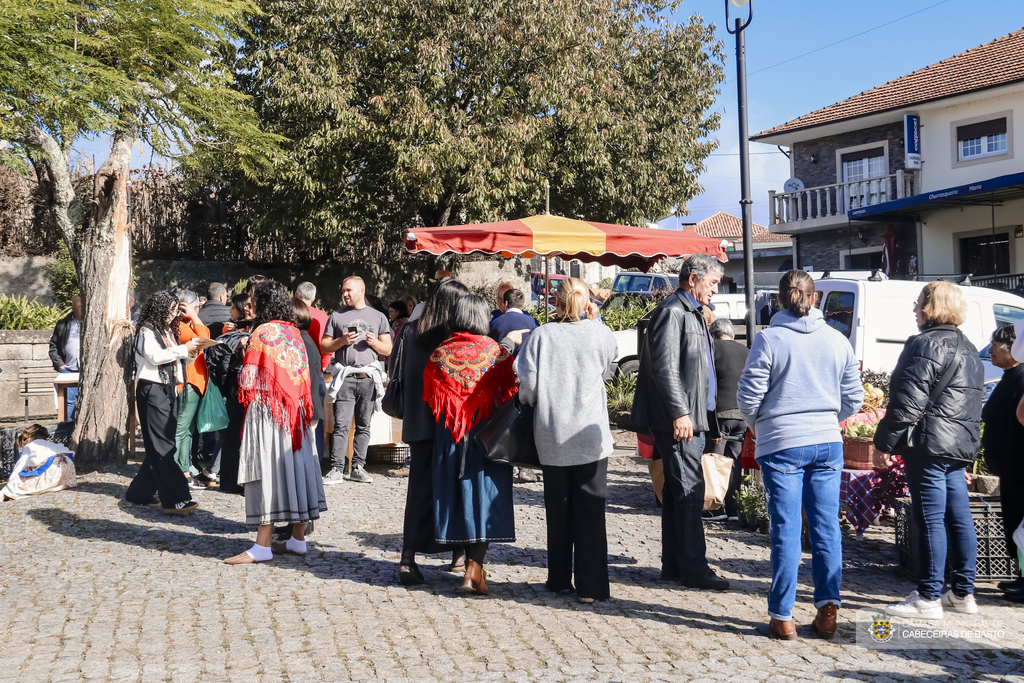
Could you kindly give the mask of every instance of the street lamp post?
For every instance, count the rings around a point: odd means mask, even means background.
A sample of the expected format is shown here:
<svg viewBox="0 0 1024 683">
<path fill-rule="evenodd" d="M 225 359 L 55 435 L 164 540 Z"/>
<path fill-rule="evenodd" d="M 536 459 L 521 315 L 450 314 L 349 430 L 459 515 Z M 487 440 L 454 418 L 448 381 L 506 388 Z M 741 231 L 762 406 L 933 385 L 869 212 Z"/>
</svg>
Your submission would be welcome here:
<svg viewBox="0 0 1024 683">
<path fill-rule="evenodd" d="M 753 251 L 752 226 L 752 206 L 749 164 L 749 154 L 744 31 L 752 20 L 752 0 L 725 0 L 727 31 L 736 36 L 739 146 L 741 197 L 740 203 L 741 207 L 746 315 L 746 339 L 748 348 L 752 345 L 755 329 Z M 730 25 L 730 4 L 740 8 L 750 5 L 746 21 L 741 18 L 735 18 L 734 24 Z"/>
</svg>

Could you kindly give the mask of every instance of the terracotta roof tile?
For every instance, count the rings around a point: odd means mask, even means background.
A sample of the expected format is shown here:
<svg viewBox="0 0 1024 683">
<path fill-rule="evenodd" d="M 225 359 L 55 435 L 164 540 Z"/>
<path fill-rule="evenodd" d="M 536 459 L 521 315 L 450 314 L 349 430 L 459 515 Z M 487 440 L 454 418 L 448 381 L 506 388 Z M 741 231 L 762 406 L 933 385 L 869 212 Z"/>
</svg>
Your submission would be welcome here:
<svg viewBox="0 0 1024 683">
<path fill-rule="evenodd" d="M 684 230 L 696 232 L 701 235 L 707 237 L 732 240 L 742 242 L 742 220 L 738 217 L 722 212 L 718 212 L 692 226 L 687 226 Z M 753 243 L 770 243 L 791 241 L 791 235 L 776 233 L 772 233 L 764 226 L 753 224 Z"/>
<path fill-rule="evenodd" d="M 778 134 L 893 110 L 1024 80 L 1024 28 L 898 78 L 837 103 L 802 116 L 752 136 L 753 140 Z"/>
</svg>

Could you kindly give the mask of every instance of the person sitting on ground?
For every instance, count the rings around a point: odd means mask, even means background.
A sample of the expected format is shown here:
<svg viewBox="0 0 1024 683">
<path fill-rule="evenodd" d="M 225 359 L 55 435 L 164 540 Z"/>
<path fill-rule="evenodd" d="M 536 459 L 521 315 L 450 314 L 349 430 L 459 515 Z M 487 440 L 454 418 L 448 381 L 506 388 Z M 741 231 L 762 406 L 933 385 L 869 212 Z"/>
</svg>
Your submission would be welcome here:
<svg viewBox="0 0 1024 683">
<path fill-rule="evenodd" d="M 217 338 L 224 332 L 223 325 L 231 320 L 230 308 L 228 304 L 228 295 L 226 287 L 222 283 L 214 282 L 209 285 L 209 298 L 199 311 L 200 322 L 208 328 L 211 338 Z"/>
<path fill-rule="evenodd" d="M 56 323 L 49 344 L 49 357 L 56 371 L 62 373 L 79 373 L 81 350 L 81 336 L 82 302 L 81 297 L 76 296 L 72 300 L 72 310 L 69 314 Z M 78 386 L 67 388 L 66 400 L 67 410 L 67 421 L 73 421 L 79 391 Z"/>
<path fill-rule="evenodd" d="M 517 289 L 509 289 L 504 291 L 502 298 L 499 302 L 499 308 L 503 313 L 496 318 L 492 319 L 488 336 L 495 341 L 499 342 L 511 332 L 519 330 L 533 331 L 537 328 L 538 324 L 534 318 L 523 311 L 526 302 L 526 298 L 523 292 Z M 516 357 L 521 347 L 516 347 L 512 356 Z"/>
<path fill-rule="evenodd" d="M 61 444 L 48 442 L 49 432 L 39 424 L 33 424 L 21 431 L 16 442 L 20 455 L 9 476 L 7 484 L 3 487 L 0 500 L 15 499 L 75 487 L 77 483 L 73 453 Z"/>
<path fill-rule="evenodd" d="M 274 551 L 305 555 L 307 551 L 305 539 L 306 522 L 317 519 L 327 509 L 318 461 L 313 445 L 314 434 L 311 423 L 313 412 L 306 348 L 295 322 L 295 315 L 285 287 L 277 281 L 263 282 L 255 288 L 256 325 L 248 341 L 238 382 L 240 399 L 247 407 L 244 422 L 238 481 L 245 489 L 246 524 L 258 527 L 256 541 L 250 549 L 225 560 L 229 564 L 250 564 L 271 560 Z M 274 523 L 292 524 L 292 535 L 285 543 L 271 542 Z"/>
</svg>

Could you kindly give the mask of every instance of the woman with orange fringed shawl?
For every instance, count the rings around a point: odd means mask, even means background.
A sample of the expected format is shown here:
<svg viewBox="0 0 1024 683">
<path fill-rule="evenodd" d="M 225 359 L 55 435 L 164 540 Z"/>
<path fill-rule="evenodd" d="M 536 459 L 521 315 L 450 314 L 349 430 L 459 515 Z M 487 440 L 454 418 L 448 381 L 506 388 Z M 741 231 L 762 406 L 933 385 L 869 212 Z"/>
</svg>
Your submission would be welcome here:
<svg viewBox="0 0 1024 683">
<path fill-rule="evenodd" d="M 477 594 L 488 594 L 483 563 L 489 542 L 511 542 L 515 540 L 512 491 L 512 467 L 487 460 L 471 435 L 475 427 L 490 416 L 494 408 L 513 396 L 517 391 L 510 352 L 486 336 L 489 330 L 489 308 L 481 297 L 469 295 L 458 300 L 451 309 L 448 325 L 453 334 L 433 352 L 424 375 L 424 397 L 437 421 L 433 451 L 435 540 L 442 545 L 465 546 L 467 556 L 466 573 L 462 588 Z"/>
<path fill-rule="evenodd" d="M 241 444 L 238 484 L 244 486 L 247 525 L 258 525 L 256 543 L 252 548 L 224 561 L 230 564 L 248 564 L 270 560 L 274 551 L 305 555 L 307 551 L 304 535 L 306 522 L 316 518 L 327 509 L 319 463 L 313 447 L 311 420 L 313 412 L 306 350 L 295 321 L 291 300 L 283 285 L 270 280 L 257 286 L 254 293 L 256 317 L 239 376 L 239 401 L 247 407 Z M 283 543 L 271 542 L 274 523 L 292 524 L 292 537 Z"/>
</svg>

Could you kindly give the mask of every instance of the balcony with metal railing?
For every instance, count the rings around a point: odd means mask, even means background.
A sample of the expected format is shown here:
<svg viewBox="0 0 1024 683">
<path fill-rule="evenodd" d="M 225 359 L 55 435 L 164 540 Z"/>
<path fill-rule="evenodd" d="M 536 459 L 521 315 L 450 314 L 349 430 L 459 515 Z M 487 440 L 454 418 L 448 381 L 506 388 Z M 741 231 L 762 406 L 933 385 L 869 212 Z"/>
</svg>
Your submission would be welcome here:
<svg viewBox="0 0 1024 683">
<path fill-rule="evenodd" d="M 899 170 L 893 174 L 868 179 L 814 187 L 792 192 L 769 191 L 769 225 L 772 232 L 796 233 L 841 225 L 847 222 L 847 211 L 867 206 L 871 206 L 910 196 L 914 193 L 914 174 Z"/>
</svg>

